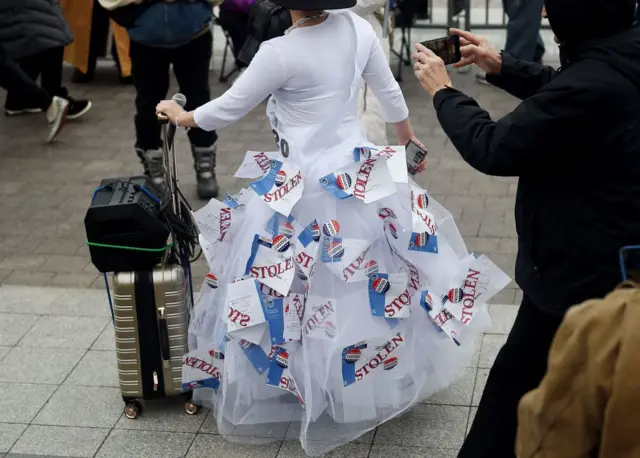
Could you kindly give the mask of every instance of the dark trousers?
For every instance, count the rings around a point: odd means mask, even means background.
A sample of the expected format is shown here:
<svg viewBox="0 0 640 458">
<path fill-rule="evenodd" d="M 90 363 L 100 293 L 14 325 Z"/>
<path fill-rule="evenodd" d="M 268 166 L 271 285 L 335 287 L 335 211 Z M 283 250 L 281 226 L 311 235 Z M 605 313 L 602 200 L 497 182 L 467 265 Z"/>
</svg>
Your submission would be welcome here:
<svg viewBox="0 0 640 458">
<path fill-rule="evenodd" d="M 538 386 L 546 372 L 548 355 L 553 338 L 562 321 L 562 317 L 548 314 L 542 311 L 525 296 L 522 301 L 516 320 L 505 344 L 499 352 L 487 380 L 473 424 L 457 458 L 515 458 L 515 443 L 517 427 L 517 414 L 518 404 L 522 396 Z"/>
<path fill-rule="evenodd" d="M 52 96 L 60 96 L 67 97 L 66 90 L 62 88 L 63 59 L 64 47 L 56 47 L 45 51 L 36 55 L 25 58 L 20 61 L 19 65 L 23 72 L 34 82 L 40 78 L 40 85 L 46 92 Z M 17 91 L 8 91 L 6 102 L 6 107 L 19 109 L 24 108 L 31 108 L 37 106 L 37 101 L 31 100 L 31 94 Z"/>
<path fill-rule="evenodd" d="M 144 150 L 158 149 L 162 146 L 161 129 L 156 116 L 155 108 L 160 101 L 166 99 L 170 83 L 169 69 L 171 64 L 181 93 L 185 94 L 187 101 L 186 110 L 192 110 L 210 101 L 209 66 L 212 53 L 212 36 L 209 32 L 180 47 L 171 49 L 151 47 L 132 41 L 130 47 L 133 80 L 137 92 L 135 101 L 136 107 L 135 123 L 136 133 L 136 147 Z M 188 135 L 192 145 L 198 147 L 211 147 L 217 139 L 217 134 L 199 129 L 190 129 Z"/>
<path fill-rule="evenodd" d="M 31 107 L 37 107 L 45 110 L 52 104 L 52 96 L 44 89 L 36 84 L 34 80 L 14 61 L 9 57 L 0 45 L 0 86 L 7 90 L 9 94 L 15 94 L 23 98 L 32 102 Z"/>
<path fill-rule="evenodd" d="M 244 44 L 248 35 L 248 31 L 249 15 L 246 13 L 221 9 L 219 15 L 219 24 L 227 33 L 231 39 L 232 43 L 234 56 L 236 59 L 237 66 L 245 66 L 237 61 L 237 56 Z"/>
<path fill-rule="evenodd" d="M 505 51 L 518 59 L 533 62 L 539 62 L 541 61 L 545 51 L 544 43 L 540 35 L 542 12 L 544 4 L 544 0 L 503 0 L 505 11 L 509 19 L 507 29 L 507 38 L 505 46 Z"/>
<path fill-rule="evenodd" d="M 98 0 L 94 0 L 92 15 L 91 29 L 89 50 L 87 75 L 92 76 L 94 75 L 98 57 L 104 56 L 104 51 L 106 50 L 109 33 L 110 18 L 107 10 L 101 6 Z M 119 61 L 115 44 L 115 40 L 111 49 L 112 56 L 118 68 L 120 68 Z"/>
</svg>

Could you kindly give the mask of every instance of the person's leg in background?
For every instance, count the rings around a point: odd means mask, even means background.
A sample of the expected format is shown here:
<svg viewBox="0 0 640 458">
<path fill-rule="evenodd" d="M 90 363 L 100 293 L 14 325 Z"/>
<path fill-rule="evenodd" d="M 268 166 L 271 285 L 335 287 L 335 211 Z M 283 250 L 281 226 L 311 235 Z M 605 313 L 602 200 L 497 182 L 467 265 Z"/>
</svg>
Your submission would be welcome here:
<svg viewBox="0 0 640 458">
<path fill-rule="evenodd" d="M 40 74 L 42 88 L 51 94 L 61 97 L 67 100 L 69 104 L 67 119 L 72 120 L 77 119 L 84 115 L 91 109 L 92 105 L 91 101 L 75 99 L 69 95 L 67 87 L 62 86 L 63 67 L 64 47 L 53 48 L 29 59 L 24 65 L 29 67 L 34 71 L 38 71 Z"/>
<path fill-rule="evenodd" d="M 531 62 L 541 62 L 545 51 L 544 43 L 540 35 L 542 12 L 544 4 L 544 0 L 503 0 L 503 4 L 504 10 L 508 17 L 506 44 L 504 50 L 515 58 Z M 486 83 L 486 75 L 479 73 L 476 77 L 478 82 Z"/>
<path fill-rule="evenodd" d="M 544 45 L 540 36 L 540 32 L 544 0 L 506 0 L 505 2 L 507 15 L 509 19 L 507 27 L 507 37 L 505 47 L 505 51 L 518 59 L 531 62 L 540 61 L 544 52 Z"/>
<path fill-rule="evenodd" d="M 488 377 L 475 417 L 468 435 L 457 458 L 515 458 L 515 445 L 517 426 L 517 416 L 518 404 L 522 396 L 539 385 L 546 371 L 548 354 L 554 336 L 562 320 L 561 316 L 550 315 L 542 311 L 525 296 L 522 301 L 518 314 L 506 342 L 498 354 Z"/>
<path fill-rule="evenodd" d="M 187 97 L 187 110 L 192 110 L 210 101 L 209 70 L 209 64 L 212 53 L 212 40 L 211 33 L 209 32 L 174 50 L 173 68 L 181 92 Z M 191 129 L 188 134 L 191 145 L 197 180 L 197 193 L 200 198 L 207 199 L 217 197 L 219 191 L 215 173 L 217 148 L 216 147 L 217 135 L 215 131 L 209 132 L 199 129 Z"/>
<path fill-rule="evenodd" d="M 57 96 L 53 96 L 39 86 L 9 57 L 0 45 L 0 85 L 10 93 L 15 93 L 21 98 L 33 101 L 34 106 L 45 112 L 50 126 L 50 130 L 47 138 L 47 142 L 52 141 L 57 135 L 63 127 L 69 105 L 67 101 Z"/>
<path fill-rule="evenodd" d="M 87 1 L 93 1 L 93 6 L 91 22 L 91 28 L 88 63 L 88 69 L 86 73 L 82 73 L 80 70 L 76 69 L 73 74 L 72 79 L 73 83 L 87 83 L 94 79 L 97 62 L 98 57 L 106 50 L 109 31 L 109 16 L 107 10 L 102 7 L 98 0 L 84 0 Z"/>
<path fill-rule="evenodd" d="M 143 165 L 145 174 L 151 178 L 158 184 L 163 184 L 165 177 L 163 163 L 161 128 L 157 118 L 155 108 L 158 103 L 165 98 L 169 88 L 169 71 L 171 50 L 151 47 L 132 41 L 130 47 L 133 80 L 136 90 L 135 107 L 136 105 L 135 123 L 136 137 L 135 150 Z"/>
</svg>

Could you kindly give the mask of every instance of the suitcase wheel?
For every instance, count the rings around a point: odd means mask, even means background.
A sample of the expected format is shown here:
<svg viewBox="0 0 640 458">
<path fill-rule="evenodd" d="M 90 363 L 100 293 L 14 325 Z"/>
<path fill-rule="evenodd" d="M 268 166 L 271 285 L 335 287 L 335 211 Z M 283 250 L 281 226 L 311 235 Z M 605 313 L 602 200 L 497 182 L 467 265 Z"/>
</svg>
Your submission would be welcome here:
<svg viewBox="0 0 640 458">
<path fill-rule="evenodd" d="M 127 402 L 124 408 L 124 414 L 127 418 L 132 420 L 137 419 L 142 412 L 143 408 L 142 409 L 142 405 L 139 401 L 135 400 L 133 401 Z"/>
<path fill-rule="evenodd" d="M 201 407 L 192 400 L 189 400 L 185 402 L 184 407 L 185 412 L 190 415 L 195 415 L 199 412 L 200 408 Z"/>
</svg>

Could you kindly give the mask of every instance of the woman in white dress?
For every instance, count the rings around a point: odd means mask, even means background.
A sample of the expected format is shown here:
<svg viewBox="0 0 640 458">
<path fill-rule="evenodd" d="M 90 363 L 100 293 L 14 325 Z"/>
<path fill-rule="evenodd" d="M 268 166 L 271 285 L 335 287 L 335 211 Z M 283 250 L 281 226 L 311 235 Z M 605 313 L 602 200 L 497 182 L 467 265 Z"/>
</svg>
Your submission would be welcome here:
<svg viewBox="0 0 640 458">
<path fill-rule="evenodd" d="M 385 121 L 394 125 L 399 145 L 414 139 L 403 95 L 391 72 L 379 40 L 370 24 L 350 11 L 325 12 L 353 7 L 356 0 L 277 0 L 280 5 L 291 10 L 294 25 L 286 35 L 264 42 L 248 68 L 225 94 L 189 113 L 170 100 L 161 102 L 156 109 L 178 126 L 215 130 L 236 122 L 270 95 L 267 112 L 280 152 L 260 164 L 266 174 L 244 191 L 221 202 L 213 200 L 196 217 L 211 270 L 193 314 L 190 331 L 191 351 L 184 361 L 183 380 L 186 388 L 208 387 L 216 390 L 195 389 L 194 397 L 212 402 L 219 432 L 230 439 L 298 437 L 308 455 L 319 455 L 354 439 L 447 386 L 472 357 L 476 337 L 489 323 L 485 302 L 510 281 L 487 258 L 469 255 L 449 213 L 408 178 L 404 147 L 392 147 L 377 151 L 368 141 L 358 117 L 358 97 L 362 78 L 379 99 Z"/>
</svg>

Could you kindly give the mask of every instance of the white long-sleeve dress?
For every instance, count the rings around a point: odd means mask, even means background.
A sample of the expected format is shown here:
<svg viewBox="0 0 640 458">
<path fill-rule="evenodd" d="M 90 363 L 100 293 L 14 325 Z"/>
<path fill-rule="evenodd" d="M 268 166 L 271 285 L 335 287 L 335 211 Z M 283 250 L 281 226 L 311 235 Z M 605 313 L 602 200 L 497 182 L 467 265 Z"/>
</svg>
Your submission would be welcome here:
<svg viewBox="0 0 640 458">
<path fill-rule="evenodd" d="M 204 129 L 217 130 L 238 120 L 271 94 L 266 110 L 280 152 L 247 154 L 261 168 L 260 177 L 246 190 L 221 202 L 213 200 L 195 215 L 211 271 L 193 313 L 190 330 L 191 353 L 183 360 L 184 388 L 194 388 L 196 399 L 212 403 L 219 432 L 232 440 L 280 439 L 285 435 L 299 438 L 307 454 L 318 455 L 357 437 L 447 386 L 472 356 L 477 335 L 489 324 L 485 301 L 505 286 L 509 279 L 486 258 L 469 255 L 450 214 L 408 178 L 403 147 L 376 147 L 368 141 L 358 117 L 358 97 L 362 77 L 379 99 L 385 122 L 394 123 L 408 118 L 408 110 L 401 91 L 390 70 L 380 42 L 368 22 L 348 11 L 330 13 L 324 23 L 299 29 L 264 43 L 245 72 L 225 94 L 194 111 L 196 123 Z"/>
<path fill-rule="evenodd" d="M 359 100 L 359 111 L 362 124 L 368 139 L 372 142 L 379 145 L 387 143 L 386 126 L 385 120 L 381 110 L 380 104 L 374 92 L 370 90 L 364 81 L 362 85 Z M 374 13 L 384 8 L 386 4 L 386 0 L 357 0 L 357 5 L 350 10 L 365 19 L 370 23 L 380 41 L 383 50 L 388 62 L 390 54 L 390 45 L 388 37 L 383 37 L 383 26 Z"/>
</svg>

